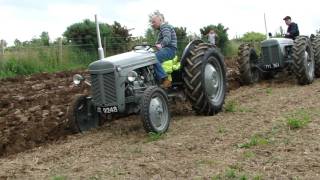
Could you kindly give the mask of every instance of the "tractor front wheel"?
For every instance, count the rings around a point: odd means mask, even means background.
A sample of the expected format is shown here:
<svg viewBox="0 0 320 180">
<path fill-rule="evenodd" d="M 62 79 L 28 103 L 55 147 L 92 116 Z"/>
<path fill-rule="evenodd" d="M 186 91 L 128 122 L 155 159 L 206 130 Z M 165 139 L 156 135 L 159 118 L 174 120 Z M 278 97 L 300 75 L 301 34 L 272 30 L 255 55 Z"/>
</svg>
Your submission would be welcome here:
<svg viewBox="0 0 320 180">
<path fill-rule="evenodd" d="M 163 89 L 160 88 L 156 86 L 152 86 L 148 88 L 144 91 L 144 92 L 141 104 L 141 113 L 140 111 L 141 118 L 143 125 L 144 128 L 147 133 L 151 132 L 158 133 L 165 133 L 167 130 L 169 126 L 170 120 L 170 112 L 168 108 L 168 99 L 166 94 Z"/>
<path fill-rule="evenodd" d="M 74 100 L 70 109 L 68 113 L 68 120 L 69 118 L 68 124 L 69 128 L 73 131 L 78 132 L 82 132 L 87 131 L 91 129 L 96 128 L 99 126 L 100 120 L 100 114 L 96 111 L 95 106 L 91 103 L 91 99 L 87 97 L 89 96 L 83 95 L 78 95 Z"/>
</svg>

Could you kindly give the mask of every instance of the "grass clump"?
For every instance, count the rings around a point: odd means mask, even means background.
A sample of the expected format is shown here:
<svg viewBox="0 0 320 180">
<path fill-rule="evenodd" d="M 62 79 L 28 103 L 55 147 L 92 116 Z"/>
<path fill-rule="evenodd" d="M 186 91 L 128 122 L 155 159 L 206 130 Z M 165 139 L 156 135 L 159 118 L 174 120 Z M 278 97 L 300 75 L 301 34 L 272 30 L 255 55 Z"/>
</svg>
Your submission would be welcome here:
<svg viewBox="0 0 320 180">
<path fill-rule="evenodd" d="M 286 119 L 288 127 L 291 129 L 297 129 L 301 128 L 305 126 L 311 121 L 311 117 L 310 116 L 306 111 L 302 109 L 294 113 L 289 115 Z"/>
<path fill-rule="evenodd" d="M 232 100 L 230 101 L 228 101 L 225 106 L 225 111 L 228 112 L 236 112 L 237 110 L 237 105 L 238 105 L 236 101 Z"/>
<path fill-rule="evenodd" d="M 251 137 L 249 141 L 249 142 L 244 143 L 240 144 L 238 144 L 238 147 L 241 148 L 250 148 L 254 146 L 263 145 L 269 144 L 269 140 L 266 138 L 260 135 L 255 135 Z"/>
<path fill-rule="evenodd" d="M 149 132 L 148 135 L 148 142 L 158 141 L 159 140 L 163 138 L 164 137 L 162 133 Z"/>
</svg>

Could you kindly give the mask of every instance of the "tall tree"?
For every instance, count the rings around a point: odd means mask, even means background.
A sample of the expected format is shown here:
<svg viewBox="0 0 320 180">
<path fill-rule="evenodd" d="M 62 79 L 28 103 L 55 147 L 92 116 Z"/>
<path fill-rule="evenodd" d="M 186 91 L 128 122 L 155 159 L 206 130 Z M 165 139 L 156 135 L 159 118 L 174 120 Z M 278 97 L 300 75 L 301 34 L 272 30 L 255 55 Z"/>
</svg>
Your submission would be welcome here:
<svg viewBox="0 0 320 180">
<path fill-rule="evenodd" d="M 115 51 L 120 52 L 118 51 L 122 51 L 122 52 L 127 50 L 129 42 L 131 41 L 131 34 L 129 34 L 129 31 L 126 26 L 123 26 L 119 23 L 115 21 L 113 25 L 110 26 L 112 31 L 112 36 L 108 38 L 107 39 L 108 42 L 108 39 L 111 45 L 110 47 Z"/>
<path fill-rule="evenodd" d="M 49 36 L 48 32 L 42 32 L 40 36 L 41 44 L 45 46 L 49 46 Z"/>
<path fill-rule="evenodd" d="M 177 39 L 178 57 L 179 56 L 180 58 L 185 47 L 188 43 L 186 28 L 187 27 L 174 27 L 176 33 Z"/>
<path fill-rule="evenodd" d="M 15 47 L 19 47 L 23 44 L 22 43 L 19 39 L 15 39 L 14 42 Z"/>
<path fill-rule="evenodd" d="M 96 27 L 95 22 L 88 20 L 90 19 L 86 19 L 82 22 L 77 23 L 70 25 L 67 29 L 63 34 L 64 37 L 66 37 L 67 41 L 77 45 L 81 48 L 88 50 L 93 50 L 93 48 L 97 48 L 98 44 L 97 43 L 97 38 Z M 108 24 L 99 24 L 100 31 L 101 37 L 110 37 L 111 35 L 111 30 Z"/>
<path fill-rule="evenodd" d="M 96 50 L 97 46 L 98 46 L 97 39 L 96 26 L 94 22 L 87 19 L 82 22 L 73 24 L 67 28 L 63 35 L 66 37 L 67 41 L 72 42 L 70 43 L 76 44 L 80 47 L 87 50 Z M 116 51 L 117 54 L 120 51 L 126 51 L 127 45 L 131 39 L 131 34 L 129 34 L 129 31 L 126 26 L 122 26 L 119 22 L 115 22 L 111 25 L 105 23 L 103 24 L 99 24 L 101 38 L 103 39 L 106 38 L 107 42 L 107 50 Z"/>
</svg>

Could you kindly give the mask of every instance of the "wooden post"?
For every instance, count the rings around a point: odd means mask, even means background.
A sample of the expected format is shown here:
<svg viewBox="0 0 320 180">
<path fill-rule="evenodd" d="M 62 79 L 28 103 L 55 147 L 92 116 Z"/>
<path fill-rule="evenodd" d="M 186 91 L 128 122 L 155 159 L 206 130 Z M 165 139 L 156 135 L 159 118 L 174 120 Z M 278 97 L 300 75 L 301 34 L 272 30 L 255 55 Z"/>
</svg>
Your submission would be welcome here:
<svg viewBox="0 0 320 180">
<path fill-rule="evenodd" d="M 0 46 L 1 50 L 1 57 L 5 56 L 4 55 L 4 40 L 1 40 Z"/>
<path fill-rule="evenodd" d="M 63 60 L 62 54 L 63 56 L 62 49 L 62 38 L 59 38 L 59 57 L 58 64 L 60 64 Z"/>
<path fill-rule="evenodd" d="M 103 38 L 103 47 L 105 56 L 107 56 L 106 47 L 106 43 L 107 41 L 105 35 Z"/>
</svg>

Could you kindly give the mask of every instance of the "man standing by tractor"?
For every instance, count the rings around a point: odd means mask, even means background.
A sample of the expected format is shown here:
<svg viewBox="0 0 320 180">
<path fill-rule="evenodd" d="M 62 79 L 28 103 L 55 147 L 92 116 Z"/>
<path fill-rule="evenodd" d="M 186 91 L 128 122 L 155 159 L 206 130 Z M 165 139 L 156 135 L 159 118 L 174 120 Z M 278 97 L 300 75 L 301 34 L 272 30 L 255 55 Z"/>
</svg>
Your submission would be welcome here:
<svg viewBox="0 0 320 180">
<path fill-rule="evenodd" d="M 172 59 L 176 56 L 177 46 L 177 39 L 175 31 L 173 27 L 164 21 L 164 16 L 159 11 L 155 11 L 150 17 L 151 24 L 154 29 L 160 31 L 158 37 L 155 47 L 159 50 L 156 53 L 156 57 L 159 63 L 155 64 L 155 69 L 156 75 L 158 80 L 162 82 L 162 87 L 164 88 L 168 88 L 171 86 L 171 82 L 168 78 L 168 76 L 164 70 L 162 66 L 162 63 L 168 60 Z"/>
<path fill-rule="evenodd" d="M 291 21 L 291 17 L 290 16 L 286 16 L 283 20 L 285 21 L 286 25 L 288 25 L 287 33 L 285 34 L 285 38 L 289 38 L 294 40 L 298 35 L 299 37 L 299 32 L 298 25 L 295 23 Z"/>
</svg>

